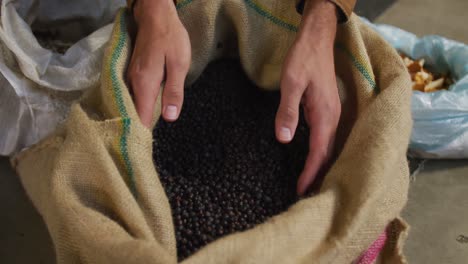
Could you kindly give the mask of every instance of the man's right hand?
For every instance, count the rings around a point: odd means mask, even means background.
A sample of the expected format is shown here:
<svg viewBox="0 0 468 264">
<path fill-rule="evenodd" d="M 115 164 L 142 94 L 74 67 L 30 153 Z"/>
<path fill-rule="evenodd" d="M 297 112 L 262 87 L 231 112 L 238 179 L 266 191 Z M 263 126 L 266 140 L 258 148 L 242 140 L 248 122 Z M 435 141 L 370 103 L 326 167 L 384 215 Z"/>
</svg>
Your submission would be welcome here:
<svg viewBox="0 0 468 264">
<path fill-rule="evenodd" d="M 167 121 L 174 121 L 179 117 L 183 102 L 185 79 L 190 66 L 191 58 L 191 47 L 188 33 L 179 19 L 173 0 L 137 0 L 134 10 L 135 19 L 138 27 L 136 41 L 127 75 L 130 84 L 133 91 L 136 108 L 142 123 L 150 128 L 157 97 L 160 91 L 161 85 L 164 81 L 162 99 L 162 116 Z"/>
</svg>

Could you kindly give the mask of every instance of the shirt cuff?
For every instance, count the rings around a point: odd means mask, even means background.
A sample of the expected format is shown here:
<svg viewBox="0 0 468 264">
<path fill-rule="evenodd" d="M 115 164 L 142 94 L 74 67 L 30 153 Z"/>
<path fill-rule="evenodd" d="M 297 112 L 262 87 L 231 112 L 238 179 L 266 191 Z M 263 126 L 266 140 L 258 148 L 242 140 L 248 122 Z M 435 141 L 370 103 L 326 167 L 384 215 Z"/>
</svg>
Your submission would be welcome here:
<svg viewBox="0 0 468 264">
<path fill-rule="evenodd" d="M 132 8 L 134 0 L 127 0 L 126 3 L 127 1 L 127 6 L 129 9 Z"/>
</svg>

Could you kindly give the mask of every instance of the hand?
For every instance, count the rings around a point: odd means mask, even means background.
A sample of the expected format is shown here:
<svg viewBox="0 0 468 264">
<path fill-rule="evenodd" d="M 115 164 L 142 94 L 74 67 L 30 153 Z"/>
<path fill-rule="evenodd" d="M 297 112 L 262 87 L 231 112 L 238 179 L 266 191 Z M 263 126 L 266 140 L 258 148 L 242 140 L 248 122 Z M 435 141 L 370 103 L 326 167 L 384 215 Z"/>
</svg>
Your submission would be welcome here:
<svg viewBox="0 0 468 264">
<path fill-rule="evenodd" d="M 175 121 L 179 116 L 183 102 L 185 78 L 190 67 L 191 55 L 191 48 L 188 34 L 178 17 L 174 3 L 170 0 L 138 0 L 135 6 L 134 13 L 138 29 L 135 46 L 127 73 L 128 79 L 132 89 L 137 112 L 143 124 L 147 127 L 151 126 L 155 104 L 160 91 L 161 84 L 164 83 L 162 98 L 162 116 L 167 121 Z"/>
<path fill-rule="evenodd" d="M 281 78 L 281 100 L 276 119 L 276 138 L 283 143 L 287 143 L 292 140 L 298 123 L 300 103 L 304 109 L 305 118 L 310 128 L 309 151 L 304 168 L 298 180 L 297 193 L 302 196 L 314 180 L 317 174 L 329 160 L 332 154 L 334 139 L 341 111 L 341 106 L 339 98 L 335 73 L 333 49 L 337 20 L 335 5 L 327 0 L 308 0 L 304 10 L 304 16 L 296 39 L 289 51 L 284 63 Z"/>
</svg>

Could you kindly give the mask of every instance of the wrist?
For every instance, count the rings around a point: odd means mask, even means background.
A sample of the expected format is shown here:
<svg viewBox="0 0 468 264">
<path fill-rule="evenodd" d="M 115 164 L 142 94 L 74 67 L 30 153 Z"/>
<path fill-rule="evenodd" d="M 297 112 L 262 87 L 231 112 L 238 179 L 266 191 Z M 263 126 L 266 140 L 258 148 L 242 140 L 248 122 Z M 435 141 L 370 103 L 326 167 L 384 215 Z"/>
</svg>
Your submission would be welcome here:
<svg viewBox="0 0 468 264">
<path fill-rule="evenodd" d="M 305 0 L 303 13 L 306 18 L 312 14 L 317 15 L 323 14 L 323 17 L 327 17 L 331 20 L 335 19 L 336 22 L 337 20 L 337 11 L 338 9 L 335 3 L 330 0 Z"/>
<path fill-rule="evenodd" d="M 328 0 L 307 0 L 305 4 L 303 16 L 299 32 L 299 39 L 306 41 L 317 47 L 324 48 L 333 47 L 333 45 L 336 33 L 338 16 L 337 15 L 337 8 L 335 4 Z"/>
<path fill-rule="evenodd" d="M 135 19 L 136 23 L 141 23 L 145 21 L 152 21 L 159 14 L 167 12 L 173 8 L 175 9 L 175 0 L 134 0 L 133 8 L 133 12 Z"/>
</svg>

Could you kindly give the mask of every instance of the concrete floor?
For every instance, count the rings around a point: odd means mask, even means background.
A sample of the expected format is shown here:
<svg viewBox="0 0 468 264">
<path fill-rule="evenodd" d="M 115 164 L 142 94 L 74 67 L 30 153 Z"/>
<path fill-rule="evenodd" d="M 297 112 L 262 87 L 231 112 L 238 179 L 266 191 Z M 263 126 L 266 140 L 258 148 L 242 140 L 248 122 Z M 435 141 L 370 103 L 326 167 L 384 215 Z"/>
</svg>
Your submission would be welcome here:
<svg viewBox="0 0 468 264">
<path fill-rule="evenodd" d="M 464 242 L 461 236 L 468 238 L 468 161 L 464 160 L 453 161 L 443 160 L 426 162 L 422 171 L 412 179 L 409 192 L 409 200 L 402 216 L 409 222 L 411 228 L 405 250 L 409 263 L 442 263 L 449 264 L 468 263 L 468 241 Z"/>
<path fill-rule="evenodd" d="M 464 160 L 457 161 L 427 161 L 420 173 L 413 178 L 410 189 L 408 203 L 403 213 L 404 217 L 412 226 L 405 249 L 409 263 L 444 263 L 449 264 L 468 263 L 468 161 Z M 0 263 L 54 263 L 54 253 L 50 238 L 44 224 L 25 194 L 15 174 L 11 169 L 6 158 L 0 158 L 0 210 L 3 214 L 0 218 Z M 437 34 L 468 43 L 468 31 L 465 26 L 468 16 L 468 0 L 448 0 L 444 1 L 430 0 L 399 0 L 375 21 L 381 23 L 392 24 L 420 35 Z"/>
<path fill-rule="evenodd" d="M 0 158 L 0 210 L 3 214 L 0 218 L 0 263 L 5 264 L 20 264 L 33 263 L 44 264 L 55 263 L 55 257 L 50 237 L 44 223 L 39 215 L 26 195 L 18 178 L 10 166 L 8 159 Z"/>
<path fill-rule="evenodd" d="M 419 36 L 426 35 L 436 34 L 468 44 L 468 30 L 465 23 L 468 22 L 468 0 L 446 0 L 442 1 L 434 0 L 398 0 L 373 22 L 378 23 L 390 24 L 414 33 Z"/>
</svg>

